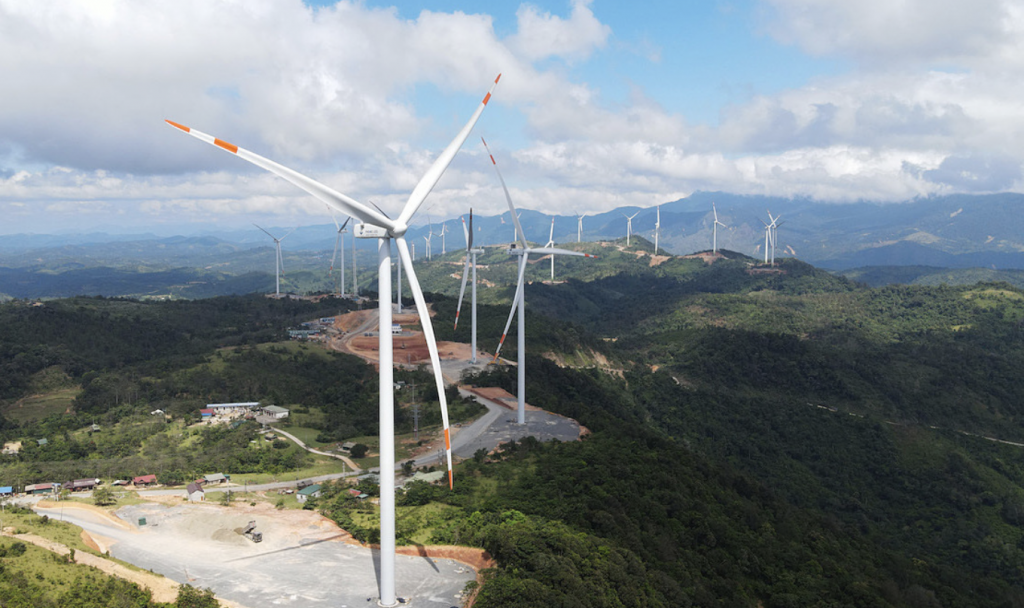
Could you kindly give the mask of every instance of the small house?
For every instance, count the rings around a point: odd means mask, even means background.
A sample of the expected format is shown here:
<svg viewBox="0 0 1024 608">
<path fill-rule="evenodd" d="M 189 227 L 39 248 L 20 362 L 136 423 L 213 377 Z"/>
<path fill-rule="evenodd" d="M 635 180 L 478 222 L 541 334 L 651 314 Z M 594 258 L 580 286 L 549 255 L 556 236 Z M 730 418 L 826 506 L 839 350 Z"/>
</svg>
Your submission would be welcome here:
<svg viewBox="0 0 1024 608">
<path fill-rule="evenodd" d="M 205 500 L 205 492 L 202 486 L 197 482 L 193 482 L 187 485 L 187 497 L 190 502 L 201 502 Z"/>
<path fill-rule="evenodd" d="M 280 419 L 287 418 L 289 414 L 289 409 L 274 405 L 269 405 L 262 408 L 263 414 L 274 419 Z"/>
<path fill-rule="evenodd" d="M 12 486 L 4 486 L 0 488 L 0 497 L 11 496 L 14 492 Z"/>
<path fill-rule="evenodd" d="M 201 417 L 205 420 L 213 417 L 215 413 L 214 409 L 209 408 L 205 408 L 200 410 Z"/>
<path fill-rule="evenodd" d="M 392 327 L 392 334 L 393 336 L 402 334 L 402 329 L 401 325 L 397 324 L 393 324 Z"/>
<path fill-rule="evenodd" d="M 35 495 L 52 493 L 55 489 L 60 487 L 60 484 L 50 483 L 42 483 L 38 484 L 30 484 L 25 486 L 25 493 Z"/>
<path fill-rule="evenodd" d="M 86 479 L 80 479 L 63 483 L 63 489 L 65 489 L 73 492 L 84 491 L 90 491 L 100 484 L 102 480 L 95 478 L 90 478 Z"/>
<path fill-rule="evenodd" d="M 219 484 L 227 482 L 230 478 L 227 475 L 220 473 L 205 475 L 202 480 L 198 480 L 202 483 L 209 484 Z"/>
<path fill-rule="evenodd" d="M 345 442 L 341 445 L 341 449 L 343 452 L 350 453 L 353 448 L 355 447 L 356 443 L 354 442 Z"/>
<path fill-rule="evenodd" d="M 129 484 L 130 483 L 126 480 L 116 480 L 111 483 L 112 486 L 125 486 Z"/>
<path fill-rule="evenodd" d="M 40 446 L 44 446 L 48 445 L 48 440 L 47 438 L 37 439 L 37 445 Z"/>
<path fill-rule="evenodd" d="M 153 485 L 157 483 L 156 475 L 152 474 L 140 476 L 133 478 L 133 483 L 136 487 Z"/>
<path fill-rule="evenodd" d="M 310 498 L 315 498 L 321 496 L 321 485 L 317 484 L 313 484 L 303 488 L 297 492 L 296 497 L 299 503 L 305 502 Z"/>
</svg>

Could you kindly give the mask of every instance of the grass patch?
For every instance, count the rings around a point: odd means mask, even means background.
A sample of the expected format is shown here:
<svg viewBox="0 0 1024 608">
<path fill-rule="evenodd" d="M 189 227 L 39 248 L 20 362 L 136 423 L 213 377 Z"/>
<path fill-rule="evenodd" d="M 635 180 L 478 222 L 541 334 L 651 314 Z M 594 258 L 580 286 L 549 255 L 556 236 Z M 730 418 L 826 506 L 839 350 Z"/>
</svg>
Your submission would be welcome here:
<svg viewBox="0 0 1024 608">
<path fill-rule="evenodd" d="M 62 414 L 71 408 L 72 403 L 82 390 L 77 387 L 71 387 L 42 394 L 29 396 L 19 400 L 7 407 L 3 412 L 4 417 L 14 421 L 23 422 L 37 421 L 54 414 Z"/>
<path fill-rule="evenodd" d="M 310 427 L 294 426 L 290 426 L 278 425 L 281 430 L 295 436 L 307 446 L 317 449 L 325 447 L 334 443 L 326 443 L 315 440 L 321 431 Z"/>
</svg>

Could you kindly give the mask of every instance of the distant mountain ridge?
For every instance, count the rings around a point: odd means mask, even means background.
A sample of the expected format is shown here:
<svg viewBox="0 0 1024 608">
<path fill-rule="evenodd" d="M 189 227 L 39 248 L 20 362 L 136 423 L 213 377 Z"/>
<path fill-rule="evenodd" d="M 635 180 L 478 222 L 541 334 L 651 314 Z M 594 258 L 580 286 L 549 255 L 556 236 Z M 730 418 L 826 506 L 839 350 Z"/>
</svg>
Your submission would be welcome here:
<svg viewBox="0 0 1024 608">
<path fill-rule="evenodd" d="M 945 268 L 1024 268 L 1024 195 L 1015 193 L 930 197 L 892 204 L 861 203 L 831 204 L 804 199 L 736 195 L 718 192 L 697 192 L 686 198 L 662 204 L 659 245 L 671 253 L 684 254 L 711 249 L 713 201 L 726 228 L 718 229 L 718 246 L 758 258 L 764 255 L 764 225 L 769 210 L 780 219 L 776 256 L 797 258 L 823 268 L 843 270 L 867 266 L 921 265 Z M 211 269 L 235 265 L 241 257 L 264 256 L 273 241 L 253 226 L 233 231 L 166 237 L 146 233 L 119 235 L 96 233 L 61 235 L 0 235 L 0 267 L 56 270 L 99 266 L 159 270 L 187 267 Z M 583 217 L 583 241 L 615 240 L 626 236 L 626 214 L 634 214 L 633 233 L 653 242 L 656 208 L 624 207 Z M 554 241 L 564 243 L 577 241 L 577 219 L 572 209 L 586 209 L 586 203 L 568 202 L 561 215 L 524 210 L 520 219 L 527 237 L 534 242 L 546 242 L 554 218 Z M 303 258 L 329 259 L 337 236 L 333 223 L 308 226 L 264 226 L 274 234 L 295 230 L 282 243 L 283 250 L 306 253 Z M 501 245 L 514 240 L 513 225 L 507 214 L 474 217 L 475 241 L 478 245 Z M 428 226 L 414 226 L 406 236 L 421 258 L 426 250 L 425 236 L 434 229 L 431 247 L 435 255 L 441 252 L 440 221 Z M 448 226 L 443 248 L 450 252 L 465 248 L 462 223 L 456 218 L 442 222 Z M 377 244 L 363 239 L 356 244 L 359 251 L 371 251 Z M 347 253 L 351 253 L 351 234 L 346 237 Z M 254 270 L 253 263 L 241 264 L 246 272 Z"/>
</svg>

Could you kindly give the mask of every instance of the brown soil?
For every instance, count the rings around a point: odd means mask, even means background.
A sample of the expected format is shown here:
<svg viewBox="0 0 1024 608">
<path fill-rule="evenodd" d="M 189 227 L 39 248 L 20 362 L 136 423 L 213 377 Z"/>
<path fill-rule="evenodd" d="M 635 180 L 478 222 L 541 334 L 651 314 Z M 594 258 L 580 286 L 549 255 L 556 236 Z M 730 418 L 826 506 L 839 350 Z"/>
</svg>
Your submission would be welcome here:
<svg viewBox="0 0 1024 608">
<path fill-rule="evenodd" d="M 131 525 L 112 514 L 110 511 L 97 506 L 82 503 L 66 502 L 62 505 L 56 502 L 47 500 L 40 500 L 37 504 L 37 508 L 48 509 L 57 509 L 62 508 L 67 511 L 80 510 L 88 512 L 103 518 L 107 523 L 125 530 L 132 530 Z M 175 497 L 180 503 L 181 497 Z"/>
</svg>

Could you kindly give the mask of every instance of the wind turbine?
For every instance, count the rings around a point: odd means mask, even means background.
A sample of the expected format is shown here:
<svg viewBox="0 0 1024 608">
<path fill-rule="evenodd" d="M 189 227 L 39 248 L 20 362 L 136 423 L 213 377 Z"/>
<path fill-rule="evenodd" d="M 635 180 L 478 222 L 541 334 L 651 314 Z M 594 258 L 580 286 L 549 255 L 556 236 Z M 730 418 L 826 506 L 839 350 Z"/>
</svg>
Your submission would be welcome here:
<svg viewBox="0 0 1024 608">
<path fill-rule="evenodd" d="M 716 208 L 713 202 L 713 214 L 714 218 L 713 227 L 713 253 L 717 253 L 717 228 L 720 224 L 724 228 L 728 228 L 725 224 L 719 221 Z"/>
<path fill-rule="evenodd" d="M 405 236 L 411 220 L 457 153 L 485 108 L 500 77 L 500 73 L 468 122 L 434 162 L 416 185 L 397 219 L 392 219 L 380 212 L 326 186 L 279 164 L 242 148 L 179 124 L 167 121 L 173 126 L 199 139 L 228 151 L 287 180 L 321 200 L 345 213 L 364 221 L 354 230 L 356 238 L 378 238 L 379 341 L 380 495 L 381 526 L 380 537 L 380 605 L 396 606 L 395 581 L 395 491 L 393 353 L 391 292 L 391 240 L 395 241 L 399 258 L 404 265 L 430 355 L 441 410 L 447 456 L 450 488 L 452 484 L 450 436 L 444 382 L 429 313 L 414 270 Z"/>
<path fill-rule="evenodd" d="M 283 259 L 281 251 L 281 241 L 293 232 L 295 229 L 290 231 L 280 238 L 276 237 L 265 229 L 254 223 L 253 225 L 269 236 L 274 240 L 276 249 L 275 272 L 276 285 L 275 296 L 280 298 L 280 276 L 283 269 Z"/>
<path fill-rule="evenodd" d="M 584 213 L 583 215 L 576 213 L 576 215 L 578 222 L 577 243 L 581 242 L 581 238 L 583 229 L 583 219 L 588 214 Z"/>
<path fill-rule="evenodd" d="M 431 260 L 432 258 L 431 242 L 434 235 L 432 228 L 432 223 L 429 223 L 429 231 L 427 235 L 423 237 L 425 241 L 425 253 L 427 260 Z"/>
<path fill-rule="evenodd" d="M 329 276 L 334 272 L 334 264 L 339 252 L 341 253 L 339 268 L 340 275 L 339 280 L 336 284 L 336 289 L 340 284 L 340 296 L 344 297 L 345 293 L 345 256 L 343 235 L 347 233 L 346 227 L 351 220 L 349 216 L 343 224 L 339 225 L 332 208 L 329 205 L 327 210 L 331 211 L 332 219 L 337 227 L 337 236 L 335 248 L 332 258 Z"/>
<path fill-rule="evenodd" d="M 654 234 L 655 240 L 655 250 L 654 254 L 657 255 L 658 251 L 659 244 L 660 230 L 660 205 L 656 207 L 657 214 Z"/>
<path fill-rule="evenodd" d="M 484 253 L 483 249 L 473 249 L 473 218 L 472 209 L 470 209 L 470 217 L 468 229 L 463 218 L 463 227 L 466 240 L 466 257 L 462 277 L 459 299 L 453 329 L 457 329 L 463 299 L 470 267 L 472 264 L 472 279 L 471 298 L 472 302 L 471 327 L 471 357 L 470 362 L 473 364 L 477 363 L 477 285 L 476 272 L 477 268 L 476 255 Z"/>
<path fill-rule="evenodd" d="M 639 213 L 639 211 L 630 216 L 623 214 L 623 216 L 627 218 L 627 246 L 631 245 L 630 244 L 630 239 L 632 231 L 631 223 L 633 218 L 635 218 Z"/>
<path fill-rule="evenodd" d="M 518 348 L 517 394 L 518 399 L 517 424 L 525 424 L 525 292 L 524 278 L 529 255 L 533 253 L 544 255 L 567 255 L 592 258 L 597 256 L 569 250 L 550 247 L 532 248 L 528 246 L 513 203 L 506 185 L 494 158 L 486 144 L 482 139 L 502 186 L 519 237 L 518 248 L 515 243 L 508 251 L 510 255 L 515 255 L 520 257 L 516 292 L 507 322 L 492 362 L 497 361 L 499 354 L 513 318 L 518 308 L 517 336 Z"/>
<path fill-rule="evenodd" d="M 777 243 L 777 229 L 782 223 L 778 221 L 781 217 L 781 214 L 773 218 L 769 211 L 769 217 L 772 221 L 770 226 L 771 234 L 771 265 L 774 266 L 775 255 L 775 251 Z"/>
<path fill-rule="evenodd" d="M 352 287 L 354 298 L 358 298 L 358 285 L 357 262 L 357 256 L 355 232 L 356 232 L 356 223 L 353 226 L 352 253 L 353 280 Z"/>
<path fill-rule="evenodd" d="M 445 236 L 447 232 L 447 228 L 446 223 L 442 223 L 441 230 L 439 236 L 441 236 L 442 242 L 442 255 L 446 255 L 446 240 Z"/>
<path fill-rule="evenodd" d="M 547 248 L 554 247 L 553 234 L 555 218 L 552 216 L 550 229 L 549 234 L 549 239 L 545 246 Z M 551 281 L 554 281 L 554 256 L 550 257 L 551 266 L 550 273 Z"/>
</svg>

